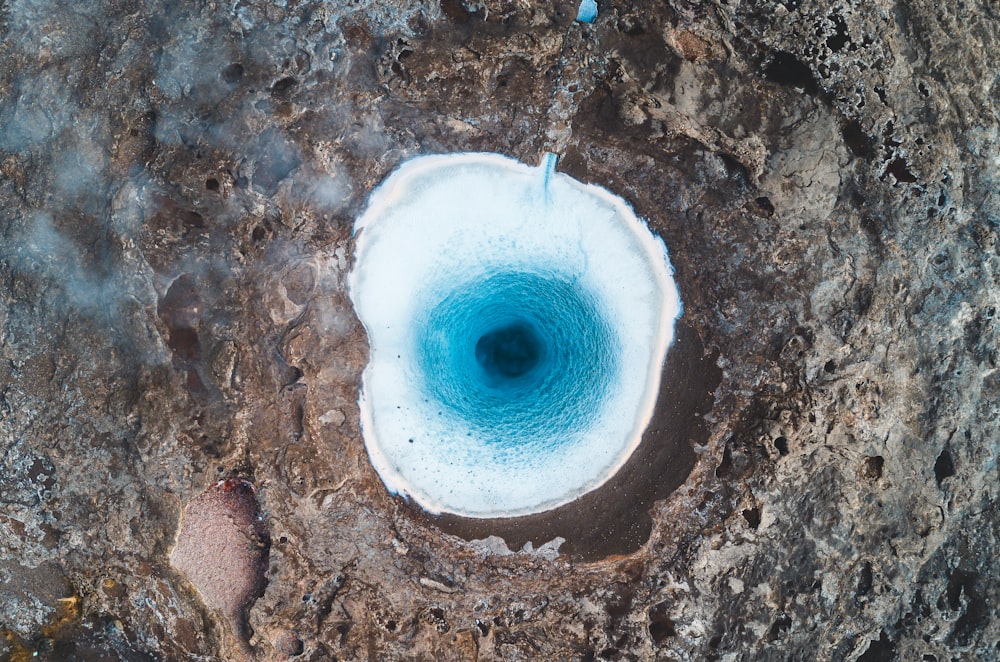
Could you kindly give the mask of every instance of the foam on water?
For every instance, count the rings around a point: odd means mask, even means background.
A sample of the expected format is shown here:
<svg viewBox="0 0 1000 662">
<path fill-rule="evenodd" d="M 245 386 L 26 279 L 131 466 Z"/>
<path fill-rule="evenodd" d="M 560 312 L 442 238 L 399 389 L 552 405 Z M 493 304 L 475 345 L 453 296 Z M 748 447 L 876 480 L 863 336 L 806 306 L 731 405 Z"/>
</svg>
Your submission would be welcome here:
<svg viewBox="0 0 1000 662">
<path fill-rule="evenodd" d="M 364 374 L 360 404 L 364 439 L 373 465 L 390 490 L 413 499 L 426 510 L 475 517 L 506 517 L 540 512 L 562 505 L 601 485 L 621 467 L 639 443 L 655 404 L 662 365 L 681 306 L 665 247 L 616 195 L 553 171 L 554 157 L 548 156 L 537 169 L 492 153 L 418 157 L 404 164 L 373 192 L 367 211 L 356 221 L 356 262 L 349 281 L 351 299 L 369 335 L 372 356 Z"/>
</svg>

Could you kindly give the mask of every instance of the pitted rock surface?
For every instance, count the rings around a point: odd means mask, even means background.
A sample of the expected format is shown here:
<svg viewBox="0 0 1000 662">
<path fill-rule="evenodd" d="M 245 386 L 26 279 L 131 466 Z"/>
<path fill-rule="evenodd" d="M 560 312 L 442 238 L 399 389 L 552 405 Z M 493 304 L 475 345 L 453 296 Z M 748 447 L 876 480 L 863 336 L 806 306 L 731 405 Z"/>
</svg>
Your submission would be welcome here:
<svg viewBox="0 0 1000 662">
<path fill-rule="evenodd" d="M 271 544 L 265 590 L 247 611 L 248 646 L 259 659 L 526 659 L 909 660 L 992 659 L 1000 655 L 998 552 L 997 341 L 1000 199 L 1000 18 L 990 2 L 681 2 L 602 2 L 594 25 L 575 23 L 577 3 L 520 1 L 171 3 L 122 0 L 82 3 L 21 0 L 0 6 L 0 540 L 0 659 L 232 659 L 241 649 L 225 637 L 225 618 L 169 564 L 183 509 L 222 478 L 251 477 Z M 344 290 L 353 255 L 351 227 L 373 187 L 407 156 L 456 151 L 495 151 L 532 163 L 546 150 L 559 153 L 561 170 L 624 196 L 669 245 L 685 307 L 683 322 L 721 374 L 687 480 L 649 507 L 649 535 L 620 553 L 595 559 L 573 555 L 570 530 L 563 548 L 544 539 L 470 542 L 387 494 L 367 460 L 358 425 L 357 390 L 369 347 Z"/>
</svg>

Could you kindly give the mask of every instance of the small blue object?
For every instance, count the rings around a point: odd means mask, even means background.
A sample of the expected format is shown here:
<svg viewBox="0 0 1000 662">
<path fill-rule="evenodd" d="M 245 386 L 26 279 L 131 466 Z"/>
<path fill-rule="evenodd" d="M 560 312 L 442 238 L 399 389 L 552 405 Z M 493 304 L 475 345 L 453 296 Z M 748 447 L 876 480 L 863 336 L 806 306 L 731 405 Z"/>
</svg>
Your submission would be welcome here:
<svg viewBox="0 0 1000 662">
<path fill-rule="evenodd" d="M 593 23 L 597 17 L 598 9 L 596 0 L 581 0 L 576 19 L 578 22 Z"/>
</svg>

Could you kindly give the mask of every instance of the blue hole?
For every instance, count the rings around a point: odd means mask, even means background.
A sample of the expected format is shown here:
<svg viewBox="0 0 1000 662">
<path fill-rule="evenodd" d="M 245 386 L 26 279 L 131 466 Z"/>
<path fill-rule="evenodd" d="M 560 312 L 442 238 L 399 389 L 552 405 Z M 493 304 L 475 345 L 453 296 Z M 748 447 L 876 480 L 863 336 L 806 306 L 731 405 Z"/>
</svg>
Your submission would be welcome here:
<svg viewBox="0 0 1000 662">
<path fill-rule="evenodd" d="M 452 288 L 432 309 L 416 338 L 417 373 L 421 376 L 428 398 L 443 404 L 450 414 L 476 429 L 492 444 L 513 448 L 548 447 L 590 423 L 609 386 L 617 379 L 618 349 L 614 334 L 592 296 L 569 278 L 528 272 L 499 272 Z"/>
<path fill-rule="evenodd" d="M 486 380 L 494 387 L 500 387 L 527 374 L 541 362 L 545 352 L 545 345 L 532 324 L 523 322 L 515 322 L 492 330 L 480 337 L 475 346 L 475 355 L 477 361 L 484 371 Z"/>
<path fill-rule="evenodd" d="M 372 464 L 391 492 L 409 497 L 431 513 L 447 512 L 472 517 L 511 517 L 545 511 L 569 502 L 603 484 L 620 469 L 639 444 L 655 407 L 661 369 L 681 307 L 666 249 L 620 197 L 555 171 L 555 155 L 546 155 L 540 167 L 531 167 L 493 153 L 422 156 L 402 164 L 372 195 L 368 208 L 356 224 L 356 262 L 350 276 L 350 296 L 369 335 L 371 350 L 359 400 L 362 431 Z"/>
</svg>

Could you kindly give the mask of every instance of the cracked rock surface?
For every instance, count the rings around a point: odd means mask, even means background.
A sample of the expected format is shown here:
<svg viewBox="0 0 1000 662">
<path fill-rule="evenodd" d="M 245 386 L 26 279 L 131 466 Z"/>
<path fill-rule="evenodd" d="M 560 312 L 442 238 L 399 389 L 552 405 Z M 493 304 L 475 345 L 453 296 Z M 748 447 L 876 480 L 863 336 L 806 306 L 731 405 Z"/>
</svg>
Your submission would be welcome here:
<svg viewBox="0 0 1000 662">
<path fill-rule="evenodd" d="M 219 659 L 306 660 L 947 660 L 1000 658 L 1000 573 L 998 308 L 1000 303 L 1000 20 L 995 3 L 744 1 L 601 2 L 594 25 L 575 23 L 576 3 L 503 0 L 205 2 L 13 0 L 0 10 L 0 659 L 101 660 Z M 685 306 L 683 323 L 720 375 L 686 481 L 648 507 L 650 533 L 623 553 L 592 559 L 574 552 L 571 528 L 525 545 L 484 535 L 472 543 L 388 494 L 367 461 L 358 423 L 357 393 L 369 346 L 344 289 L 353 258 L 351 226 L 374 186 L 410 155 L 494 150 L 534 164 L 545 150 L 560 154 L 560 170 L 624 196 L 667 242 Z M 171 561 L 185 509 L 223 479 L 253 486 L 269 547 L 263 592 L 247 569 L 234 596 L 206 589 Z M 236 639 L 227 621 L 242 595 L 252 601 Z M 612 493 L 601 507 L 614 514 L 635 505 Z"/>
</svg>

